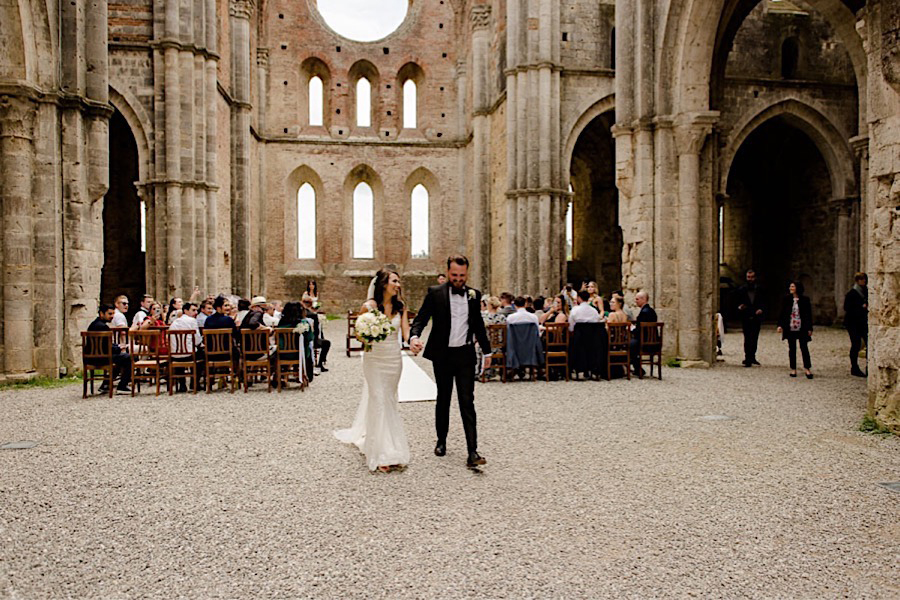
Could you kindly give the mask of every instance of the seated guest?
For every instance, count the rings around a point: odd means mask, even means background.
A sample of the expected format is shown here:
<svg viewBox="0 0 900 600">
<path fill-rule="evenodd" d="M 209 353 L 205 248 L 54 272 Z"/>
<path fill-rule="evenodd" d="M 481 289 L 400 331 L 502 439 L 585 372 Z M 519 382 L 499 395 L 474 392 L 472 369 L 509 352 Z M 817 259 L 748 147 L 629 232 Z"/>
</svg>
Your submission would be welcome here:
<svg viewBox="0 0 900 600">
<path fill-rule="evenodd" d="M 205 330 L 209 330 L 228 329 L 232 331 L 234 339 L 239 341 L 239 334 L 238 329 L 232 317 L 228 315 L 232 308 L 230 301 L 225 296 L 219 295 L 213 302 L 214 314 L 207 316 L 205 323 Z"/>
<path fill-rule="evenodd" d="M 166 328 L 166 324 L 162 318 L 162 308 L 160 303 L 152 300 L 149 309 L 149 315 L 137 326 L 132 326 L 132 330 L 148 331 L 154 329 L 162 329 Z M 159 348 L 160 355 L 168 355 L 168 341 L 162 336 Z M 151 344 L 151 349 L 156 350 L 155 344 Z"/>
<path fill-rule="evenodd" d="M 541 315 L 539 319 L 541 324 L 552 323 L 566 323 L 568 320 L 568 306 L 563 295 L 560 295 L 552 299 L 552 304 L 549 310 Z"/>
<path fill-rule="evenodd" d="M 437 278 L 437 284 L 439 285 L 443 285 L 447 280 L 445 274 L 439 274 Z"/>
<path fill-rule="evenodd" d="M 169 305 L 168 310 L 166 314 L 166 323 L 170 324 L 177 318 L 181 316 L 181 312 L 183 305 L 183 299 L 176 297 L 171 299 Z"/>
<path fill-rule="evenodd" d="M 112 327 L 128 327 L 128 323 L 125 314 L 128 310 L 129 302 L 127 295 L 120 295 L 115 300 L 115 313 L 110 325 Z"/>
<path fill-rule="evenodd" d="M 237 302 L 237 314 L 234 318 L 236 324 L 240 327 L 244 319 L 250 311 L 251 304 L 250 300 L 240 298 Z"/>
<path fill-rule="evenodd" d="M 525 310 L 530 313 L 533 314 L 536 312 L 534 300 L 532 296 L 528 296 L 524 296 L 525 302 Z"/>
<path fill-rule="evenodd" d="M 314 301 L 308 294 L 304 294 L 302 298 L 302 304 L 305 310 L 305 317 L 313 322 L 313 341 L 314 347 L 320 350 L 318 362 L 316 366 L 321 372 L 329 372 L 325 365 L 331 346 L 331 341 L 326 339 L 322 330 L 318 313 L 313 308 Z"/>
<path fill-rule="evenodd" d="M 273 310 L 273 314 L 272 316 L 276 319 L 280 321 L 282 317 L 283 313 L 283 303 L 280 301 L 273 301 L 272 304 Z"/>
<path fill-rule="evenodd" d="M 215 313 L 215 311 L 213 307 L 214 299 L 206 299 L 200 304 L 200 308 L 199 312 L 197 316 L 197 322 L 199 327 L 203 328 L 208 317 Z"/>
<path fill-rule="evenodd" d="M 574 306 L 576 301 L 577 293 L 572 283 L 567 283 L 565 287 L 560 291 L 559 295 L 563 296 L 565 300 L 569 310 Z"/>
<path fill-rule="evenodd" d="M 485 299 L 486 305 L 486 311 L 482 312 L 482 317 L 485 325 L 498 324 L 505 323 L 507 317 L 499 311 L 501 304 L 501 300 L 495 296 L 491 296 Z"/>
<path fill-rule="evenodd" d="M 269 327 L 274 327 L 278 325 L 280 319 L 276 317 L 275 308 L 275 304 L 274 302 L 267 305 L 266 309 L 263 315 L 263 320 L 265 325 Z"/>
<path fill-rule="evenodd" d="M 576 298 L 576 305 L 572 310 L 568 318 L 570 332 L 574 331 L 576 323 L 596 323 L 601 322 L 600 315 L 596 308 L 589 303 L 590 299 L 590 294 L 585 290 L 580 290 Z"/>
<path fill-rule="evenodd" d="M 150 314 L 150 307 L 154 300 L 152 296 L 148 294 L 144 294 L 137 312 L 134 316 L 132 322 L 132 329 L 136 328 L 141 325 L 142 321 Z"/>
<path fill-rule="evenodd" d="M 129 384 L 131 380 L 131 363 L 129 354 L 125 351 L 121 349 L 119 345 L 111 342 L 114 368 L 113 378 L 115 378 L 117 371 L 121 376 L 119 383 L 117 387 L 117 391 L 122 392 L 130 392 Z M 88 327 L 88 331 L 110 331 L 109 324 L 113 319 L 115 312 L 115 307 L 107 304 L 100 304 L 98 310 L 98 316 Z M 105 381 L 100 388 L 101 393 L 109 389 Z"/>
<path fill-rule="evenodd" d="M 599 295 L 599 289 L 597 283 L 594 281 L 589 281 L 586 286 L 586 290 L 589 295 L 589 304 L 595 308 L 599 314 L 605 314 L 605 306 L 603 297 Z"/>
<path fill-rule="evenodd" d="M 313 315 L 304 305 L 308 302 L 311 307 L 313 299 L 306 293 L 303 294 L 303 303 L 295 302 L 289 302 L 285 305 L 282 317 L 278 325 L 278 329 L 293 329 L 302 322 L 308 322 Z M 313 325 L 308 332 L 303 335 L 300 341 L 301 346 L 304 352 L 304 369 L 308 380 L 312 380 L 314 376 L 313 367 L 313 357 L 309 350 L 309 343 L 314 341 L 315 334 Z M 286 360 L 297 360 L 297 355 L 292 353 L 283 355 Z"/>
<path fill-rule="evenodd" d="M 634 322 L 634 316 L 632 311 L 625 303 L 624 298 L 624 294 L 622 290 L 616 290 L 611 293 L 611 296 L 617 296 L 621 301 L 623 310 L 627 317 L 629 322 Z"/>
<path fill-rule="evenodd" d="M 502 314 L 507 317 L 512 314 L 516 312 L 516 308 L 512 305 L 513 303 L 514 297 L 511 293 L 507 292 L 500 293 L 500 303 L 501 305 L 499 311 Z"/>
<path fill-rule="evenodd" d="M 262 296 L 254 296 L 250 303 L 250 307 L 247 313 L 241 321 L 240 328 L 254 330 L 261 328 L 270 329 L 264 322 L 264 317 L 267 306 L 266 298 Z"/>
<path fill-rule="evenodd" d="M 507 324 L 510 325 L 524 323 L 534 323 L 535 325 L 539 325 L 538 318 L 532 313 L 527 310 L 526 303 L 526 298 L 522 296 L 519 296 L 514 299 L 514 304 L 516 308 L 516 312 L 508 316 L 506 319 Z"/>
<path fill-rule="evenodd" d="M 201 347 L 203 340 L 199 330 L 199 326 L 196 317 L 198 313 L 197 303 L 187 302 L 183 304 L 182 315 L 174 320 L 170 326 L 168 331 L 193 331 L 194 335 L 188 338 L 184 349 L 188 352 L 195 351 L 198 360 L 203 359 L 203 348 Z M 187 392 L 185 379 L 177 379 L 176 391 L 181 392 Z M 191 355 L 183 354 L 177 354 L 171 353 L 171 359 L 175 361 L 189 359 Z"/>
<path fill-rule="evenodd" d="M 635 302 L 640 310 L 635 322 L 638 324 L 644 322 L 658 322 L 656 311 L 649 305 L 649 294 L 645 291 L 641 290 L 635 296 Z M 639 344 L 639 325 L 635 325 L 634 328 L 630 348 L 631 360 L 635 375 L 644 370 L 640 367 Z"/>
<path fill-rule="evenodd" d="M 613 295 L 610 300 L 611 311 L 607 319 L 607 325 L 611 324 L 628 323 L 629 321 L 628 316 L 624 310 L 624 300 L 619 296 Z"/>
<path fill-rule="evenodd" d="M 237 296 L 232 295 L 225 298 L 228 300 L 228 308 L 226 314 L 232 318 L 236 325 L 239 325 L 238 317 L 240 313 L 239 306 L 241 299 Z M 246 306 L 249 310 L 249 301 Z"/>
</svg>

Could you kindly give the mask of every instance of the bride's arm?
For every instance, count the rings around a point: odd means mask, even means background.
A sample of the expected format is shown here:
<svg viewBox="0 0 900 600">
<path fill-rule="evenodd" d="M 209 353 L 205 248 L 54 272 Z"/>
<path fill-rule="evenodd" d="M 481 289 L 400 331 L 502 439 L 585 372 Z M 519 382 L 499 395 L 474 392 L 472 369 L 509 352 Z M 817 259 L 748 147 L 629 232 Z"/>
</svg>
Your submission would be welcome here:
<svg viewBox="0 0 900 600">
<path fill-rule="evenodd" d="M 373 299 L 369 299 L 362 305 L 358 314 L 363 314 L 374 310 L 378 307 Z"/>
<path fill-rule="evenodd" d="M 410 325 L 408 315 L 408 311 L 404 308 L 401 319 L 401 324 L 402 342 L 408 342 L 410 335 Z"/>
</svg>

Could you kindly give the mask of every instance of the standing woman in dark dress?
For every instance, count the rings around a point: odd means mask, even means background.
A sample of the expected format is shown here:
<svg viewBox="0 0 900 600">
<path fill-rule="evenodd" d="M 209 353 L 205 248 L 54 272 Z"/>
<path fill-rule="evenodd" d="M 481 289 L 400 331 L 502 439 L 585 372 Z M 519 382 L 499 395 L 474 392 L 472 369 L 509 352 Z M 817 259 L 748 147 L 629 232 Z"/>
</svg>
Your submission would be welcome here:
<svg viewBox="0 0 900 600">
<path fill-rule="evenodd" d="M 790 376 L 796 378 L 796 346 L 799 341 L 806 377 L 812 380 L 811 361 L 808 346 L 813 331 L 811 302 L 803 293 L 804 289 L 802 283 L 795 281 L 789 284 L 789 294 L 784 298 L 779 315 L 777 331 L 782 334 L 784 340 L 788 340 L 789 348 Z"/>
</svg>

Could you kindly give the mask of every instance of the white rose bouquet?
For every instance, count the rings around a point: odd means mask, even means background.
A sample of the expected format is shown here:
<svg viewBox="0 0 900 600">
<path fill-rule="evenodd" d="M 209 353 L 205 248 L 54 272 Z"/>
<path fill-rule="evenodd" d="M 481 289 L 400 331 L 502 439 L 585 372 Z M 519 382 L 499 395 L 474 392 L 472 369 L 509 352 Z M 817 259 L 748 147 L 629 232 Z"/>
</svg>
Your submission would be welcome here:
<svg viewBox="0 0 900 600">
<path fill-rule="evenodd" d="M 293 328 L 293 332 L 301 335 L 306 333 L 310 331 L 310 327 L 309 323 L 304 320 Z"/>
<path fill-rule="evenodd" d="M 371 351 L 373 343 L 384 341 L 396 330 L 387 317 L 379 311 L 375 310 L 363 314 L 358 317 L 355 324 L 356 338 L 363 344 L 365 352 Z"/>
</svg>

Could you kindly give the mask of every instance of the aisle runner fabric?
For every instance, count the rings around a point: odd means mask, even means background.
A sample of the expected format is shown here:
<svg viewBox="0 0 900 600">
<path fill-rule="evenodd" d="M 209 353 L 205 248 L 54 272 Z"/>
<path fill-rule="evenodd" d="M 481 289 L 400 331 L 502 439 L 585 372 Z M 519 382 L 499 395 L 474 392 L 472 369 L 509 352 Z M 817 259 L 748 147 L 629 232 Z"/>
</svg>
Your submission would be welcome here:
<svg viewBox="0 0 900 600">
<path fill-rule="evenodd" d="M 436 385 L 429 375 L 409 356 L 405 352 L 403 355 L 403 369 L 399 385 L 399 402 L 435 401 L 437 393 Z"/>
</svg>

